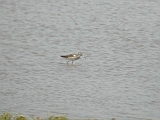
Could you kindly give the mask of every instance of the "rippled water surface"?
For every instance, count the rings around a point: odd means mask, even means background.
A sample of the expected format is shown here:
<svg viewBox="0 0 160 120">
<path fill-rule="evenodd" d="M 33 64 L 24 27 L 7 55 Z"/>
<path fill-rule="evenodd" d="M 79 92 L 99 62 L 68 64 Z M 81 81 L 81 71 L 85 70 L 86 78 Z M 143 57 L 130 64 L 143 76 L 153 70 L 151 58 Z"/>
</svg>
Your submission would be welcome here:
<svg viewBox="0 0 160 120">
<path fill-rule="evenodd" d="M 160 0 L 68 0 L 1 0 L 0 3 L 0 89 L 0 112 L 7 111 L 15 113 L 21 113 L 28 115 L 46 116 L 52 114 L 65 114 L 71 118 L 100 118 L 104 119 L 113 117 L 125 119 L 131 118 L 136 119 L 147 118 L 160 119 L 160 32 Z M 87 59 L 81 59 L 74 62 L 74 65 L 66 64 L 66 60 L 59 57 L 63 54 L 83 52 Z"/>
</svg>

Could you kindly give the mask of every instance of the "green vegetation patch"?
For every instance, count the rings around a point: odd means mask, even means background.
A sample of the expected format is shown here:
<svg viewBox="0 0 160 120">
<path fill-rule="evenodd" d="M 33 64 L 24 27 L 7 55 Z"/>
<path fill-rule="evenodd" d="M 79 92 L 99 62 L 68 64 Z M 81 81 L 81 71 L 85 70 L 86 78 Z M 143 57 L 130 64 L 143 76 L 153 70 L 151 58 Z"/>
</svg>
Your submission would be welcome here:
<svg viewBox="0 0 160 120">
<path fill-rule="evenodd" d="M 19 115 L 15 116 L 14 120 L 27 120 L 27 118 L 23 115 Z"/>
<path fill-rule="evenodd" d="M 9 113 L 4 113 L 0 115 L 0 120 L 11 120 L 12 119 L 12 115 Z"/>
<path fill-rule="evenodd" d="M 65 116 L 57 116 L 59 117 L 55 116 L 51 116 L 47 119 L 50 120 L 67 120 L 67 117 Z"/>
<path fill-rule="evenodd" d="M 66 118 L 68 117 L 64 116 L 51 116 L 46 119 L 43 119 L 39 117 L 34 118 L 33 116 L 33 118 L 29 118 L 29 119 L 23 115 L 17 115 L 13 116 L 12 114 L 8 113 L 4 113 L 0 115 L 0 120 L 70 120 Z"/>
</svg>

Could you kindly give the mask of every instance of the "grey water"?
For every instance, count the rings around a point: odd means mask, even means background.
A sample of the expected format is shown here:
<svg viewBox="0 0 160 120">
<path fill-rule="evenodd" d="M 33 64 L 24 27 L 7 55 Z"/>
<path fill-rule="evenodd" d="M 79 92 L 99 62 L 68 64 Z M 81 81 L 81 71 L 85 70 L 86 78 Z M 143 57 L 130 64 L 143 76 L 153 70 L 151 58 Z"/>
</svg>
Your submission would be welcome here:
<svg viewBox="0 0 160 120">
<path fill-rule="evenodd" d="M 160 0 L 19 0 L 0 0 L 0 90 L 0 113 L 5 111 L 15 113 L 21 113 L 25 115 L 47 116 L 53 114 L 65 114 L 70 118 L 91 118 L 108 119 L 113 117 L 125 120 L 128 119 L 160 119 L 160 101 L 160 6 Z M 68 62 L 59 56 L 79 52 L 83 52 L 86 58 L 75 61 L 73 65 L 65 63 Z"/>
</svg>

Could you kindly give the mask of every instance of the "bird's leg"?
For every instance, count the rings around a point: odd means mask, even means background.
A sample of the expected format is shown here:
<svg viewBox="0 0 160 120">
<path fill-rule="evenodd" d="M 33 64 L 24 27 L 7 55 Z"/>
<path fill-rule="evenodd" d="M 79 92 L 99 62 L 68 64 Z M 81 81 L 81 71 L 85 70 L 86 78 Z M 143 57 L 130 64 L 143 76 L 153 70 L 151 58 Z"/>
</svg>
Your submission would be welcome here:
<svg viewBox="0 0 160 120">
<path fill-rule="evenodd" d="M 72 63 L 73 65 L 73 60 Z"/>
<path fill-rule="evenodd" d="M 70 61 L 67 61 L 67 65 L 68 63 Z"/>
</svg>

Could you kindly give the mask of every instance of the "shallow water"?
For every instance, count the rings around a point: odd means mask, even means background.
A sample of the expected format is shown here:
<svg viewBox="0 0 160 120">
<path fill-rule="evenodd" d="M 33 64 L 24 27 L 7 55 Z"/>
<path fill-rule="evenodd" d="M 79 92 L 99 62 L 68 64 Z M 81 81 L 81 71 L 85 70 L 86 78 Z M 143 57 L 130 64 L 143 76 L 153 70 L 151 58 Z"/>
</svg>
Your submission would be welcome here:
<svg viewBox="0 0 160 120">
<path fill-rule="evenodd" d="M 65 114 L 71 118 L 100 118 L 104 119 L 113 117 L 118 118 L 127 119 L 131 118 L 135 119 L 152 118 L 156 119 L 160 118 L 160 68 L 160 7 L 160 1 L 156 0 L 136 0 L 132 1 L 124 0 L 83 0 L 79 1 L 51 0 L 46 1 L 34 0 L 25 1 L 11 0 L 9 1 L 1 0 L 0 5 L 0 69 L 0 112 L 7 111 L 14 113 L 22 113 L 26 115 L 46 116 L 52 114 Z M 83 52 L 87 59 L 81 59 L 74 62 L 74 65 L 66 64 L 67 61 L 59 57 L 61 55 Z"/>
</svg>

